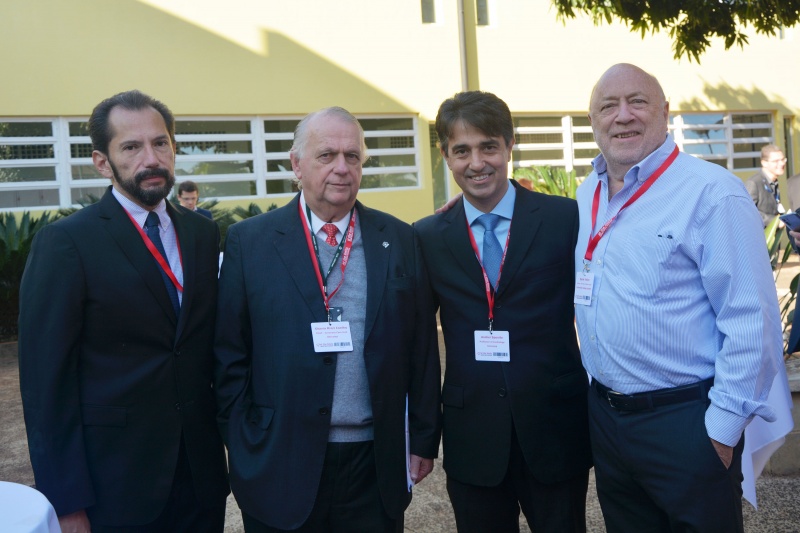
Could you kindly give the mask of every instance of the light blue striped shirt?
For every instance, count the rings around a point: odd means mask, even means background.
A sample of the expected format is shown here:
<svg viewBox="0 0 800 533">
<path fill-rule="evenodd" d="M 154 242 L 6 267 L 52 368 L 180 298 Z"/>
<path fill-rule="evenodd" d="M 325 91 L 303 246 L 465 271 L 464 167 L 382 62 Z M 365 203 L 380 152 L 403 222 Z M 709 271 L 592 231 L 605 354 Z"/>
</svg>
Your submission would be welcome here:
<svg viewBox="0 0 800 533">
<path fill-rule="evenodd" d="M 705 423 L 709 436 L 725 445 L 735 446 L 748 422 L 756 414 L 771 422 L 775 417 L 773 410 L 765 404 L 772 381 L 782 360 L 782 338 L 779 308 L 760 217 L 741 180 L 721 167 L 682 153 L 645 194 L 619 215 L 595 248 L 589 270 L 594 276 L 591 306 L 575 305 L 584 368 L 601 383 L 625 394 L 690 384 L 714 376 Z M 623 188 L 609 201 L 606 163 L 601 154 L 593 162 L 594 170 L 577 191 L 581 224 L 575 256 L 577 269 L 582 271 L 591 227 L 592 202 L 598 181 L 602 184 L 595 233 L 625 203 L 676 147 L 669 134 L 664 144 L 625 174 Z"/>
<path fill-rule="evenodd" d="M 159 232 L 167 257 L 168 262 L 178 282 L 183 286 L 184 279 L 179 249 L 175 229 L 166 208 L 166 201 L 163 200 L 153 209 L 159 217 Z M 140 228 L 144 229 L 144 225 L 149 211 L 140 206 L 120 193 L 117 189 L 112 187 L 112 193 L 122 206 L 134 219 Z M 183 291 L 178 291 L 179 303 L 182 303 L 183 295 Z"/>
</svg>

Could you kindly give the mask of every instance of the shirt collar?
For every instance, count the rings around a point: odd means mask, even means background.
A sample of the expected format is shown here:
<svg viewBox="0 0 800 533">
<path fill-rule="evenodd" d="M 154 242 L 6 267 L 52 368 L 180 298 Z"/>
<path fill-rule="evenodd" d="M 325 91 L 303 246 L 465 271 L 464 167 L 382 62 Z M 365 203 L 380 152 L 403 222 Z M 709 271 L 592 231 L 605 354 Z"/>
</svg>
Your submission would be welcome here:
<svg viewBox="0 0 800 533">
<path fill-rule="evenodd" d="M 676 144 L 671 134 L 667 134 L 664 142 L 655 150 L 638 163 L 629 169 L 624 178 L 624 182 L 626 185 L 632 181 L 644 182 L 669 156 L 675 148 Z M 607 182 L 608 178 L 607 169 L 607 163 L 601 152 L 591 163 L 600 181 Z"/>
<path fill-rule="evenodd" d="M 507 190 L 503 197 L 493 209 L 491 212 L 509 220 L 513 219 L 512 218 L 516 194 L 516 189 L 509 180 Z M 478 217 L 485 214 L 473 206 L 464 196 L 464 207 L 467 220 L 471 226 Z"/>
<path fill-rule="evenodd" d="M 301 191 L 300 200 L 301 208 L 306 215 L 310 212 L 311 214 L 310 220 L 307 221 L 312 232 L 317 233 L 321 230 L 322 226 L 328 222 L 321 219 L 311 210 L 306 208 L 306 204 L 303 191 Z M 343 236 L 346 232 L 350 221 L 350 216 L 346 216 L 341 219 L 330 223 L 334 224 L 338 230 Z"/>
<path fill-rule="evenodd" d="M 143 228 L 147 217 L 150 211 L 145 209 L 126 197 L 112 186 L 112 193 L 117 200 L 122 206 L 136 222 L 139 226 Z M 171 219 L 167 212 L 166 201 L 162 199 L 153 210 L 159 217 L 159 225 L 162 230 L 166 230 L 170 228 L 172 223 Z"/>
</svg>

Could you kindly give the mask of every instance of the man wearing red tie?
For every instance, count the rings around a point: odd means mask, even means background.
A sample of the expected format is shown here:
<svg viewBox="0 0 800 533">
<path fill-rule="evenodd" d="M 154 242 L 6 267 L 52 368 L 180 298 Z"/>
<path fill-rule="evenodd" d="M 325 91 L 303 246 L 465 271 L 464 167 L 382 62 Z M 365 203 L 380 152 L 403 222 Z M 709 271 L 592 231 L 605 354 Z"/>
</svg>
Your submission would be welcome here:
<svg viewBox="0 0 800 533">
<path fill-rule="evenodd" d="M 308 115 L 297 126 L 290 159 L 302 192 L 283 207 L 233 225 L 229 230 L 221 276 L 215 351 L 217 392 L 222 432 L 229 451 L 231 483 L 247 533 L 292 531 L 303 533 L 326 531 L 391 532 L 403 530 L 403 513 L 411 498 L 407 478 L 418 483 L 431 471 L 439 440 L 439 363 L 435 327 L 426 272 L 410 226 L 385 213 L 369 209 L 356 200 L 366 149 L 364 133 L 356 118 L 342 108 L 328 108 Z M 408 419 L 408 450 L 406 443 L 406 411 Z"/>
</svg>

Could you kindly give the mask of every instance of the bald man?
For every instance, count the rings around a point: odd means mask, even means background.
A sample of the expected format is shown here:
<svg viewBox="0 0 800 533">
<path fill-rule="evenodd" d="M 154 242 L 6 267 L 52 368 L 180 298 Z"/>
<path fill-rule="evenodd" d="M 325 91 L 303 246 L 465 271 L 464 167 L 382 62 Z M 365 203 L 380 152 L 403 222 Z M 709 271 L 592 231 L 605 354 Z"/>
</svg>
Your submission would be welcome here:
<svg viewBox="0 0 800 533">
<path fill-rule="evenodd" d="M 584 366 L 593 378 L 589 399 L 590 430 L 599 498 L 609 532 L 658 531 L 743 532 L 741 498 L 741 459 L 744 429 L 756 415 L 772 422 L 776 416 L 765 400 L 782 359 L 782 341 L 779 309 L 758 211 L 740 179 L 720 167 L 680 152 L 668 131 L 669 104 L 657 79 L 636 66 L 619 63 L 604 73 L 592 91 L 589 118 L 601 154 L 592 162 L 594 168 L 577 193 L 581 224 L 576 249 L 576 316 Z"/>
</svg>

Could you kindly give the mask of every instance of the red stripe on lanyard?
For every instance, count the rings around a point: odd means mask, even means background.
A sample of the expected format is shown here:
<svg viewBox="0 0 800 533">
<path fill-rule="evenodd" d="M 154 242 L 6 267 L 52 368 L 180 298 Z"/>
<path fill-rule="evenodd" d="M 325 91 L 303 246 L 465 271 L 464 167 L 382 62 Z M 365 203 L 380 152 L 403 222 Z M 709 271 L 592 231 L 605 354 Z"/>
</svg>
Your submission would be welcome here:
<svg viewBox="0 0 800 533">
<path fill-rule="evenodd" d="M 183 293 L 183 287 L 178 281 L 169 264 L 165 257 L 163 257 L 147 234 L 144 231 L 138 224 L 132 215 L 123 207 L 124 211 L 128 216 L 132 223 L 139 233 L 149 251 L 159 264 L 175 287 L 179 292 Z M 175 232 L 176 243 L 178 247 L 179 257 L 180 263 L 182 268 L 182 254 L 180 248 L 177 232 Z"/>
<path fill-rule="evenodd" d="M 340 267 L 342 275 L 337 287 L 328 296 L 326 293 L 326 288 L 323 282 L 322 275 L 317 255 L 313 243 L 308 221 L 302 209 L 301 202 L 298 202 L 298 210 L 302 221 L 310 256 L 323 300 L 325 307 L 327 313 L 330 309 L 329 302 L 338 291 L 344 281 L 345 275 L 345 271 L 349 258 L 355 231 L 356 213 L 354 208 L 348 226 Z"/>
<path fill-rule="evenodd" d="M 475 238 L 468 220 L 465 219 L 470 240 L 471 245 L 481 268 L 484 280 L 487 299 L 489 310 L 490 332 L 492 328 L 494 300 L 496 288 L 498 287 L 507 252 L 510 235 L 510 224 L 498 272 L 498 276 L 494 287 L 492 287 L 482 263 Z"/>
<path fill-rule="evenodd" d="M 625 204 L 620 209 L 615 216 L 610 219 L 592 236 L 587 244 L 587 249 L 584 257 L 585 261 L 591 262 L 594 251 L 605 233 L 623 210 L 640 198 L 655 182 L 666 170 L 676 158 L 679 152 L 677 145 L 670 155 L 643 184 Z M 599 181 L 594 195 L 592 207 L 592 223 L 591 232 L 594 233 L 599 206 L 601 188 L 601 184 Z"/>
</svg>

